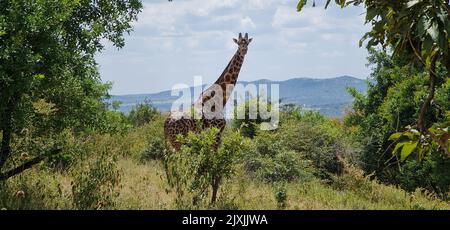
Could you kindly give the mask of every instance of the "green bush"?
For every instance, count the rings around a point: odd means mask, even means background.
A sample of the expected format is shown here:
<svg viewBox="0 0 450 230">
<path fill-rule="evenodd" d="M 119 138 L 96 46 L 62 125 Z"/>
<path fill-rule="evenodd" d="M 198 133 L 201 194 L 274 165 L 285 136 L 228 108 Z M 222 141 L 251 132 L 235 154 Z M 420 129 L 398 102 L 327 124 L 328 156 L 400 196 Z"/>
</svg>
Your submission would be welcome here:
<svg viewBox="0 0 450 230">
<path fill-rule="evenodd" d="M 342 171 L 342 165 L 337 159 L 338 155 L 354 162 L 358 162 L 359 147 L 354 144 L 350 134 L 346 131 L 344 126 L 340 121 L 326 118 L 320 115 L 316 112 L 307 112 L 299 116 L 286 116 L 277 135 L 285 144 L 287 149 L 301 153 L 306 159 L 311 161 L 317 170 L 317 175 L 324 179 L 329 179 L 330 174 L 340 174 Z"/>
<path fill-rule="evenodd" d="M 228 134 L 223 136 L 221 145 L 217 151 L 214 147 L 219 130 L 215 128 L 204 130 L 199 134 L 190 133 L 185 137 L 179 137 L 179 141 L 183 144 L 180 152 L 176 153 L 171 152 L 166 155 L 165 160 L 169 184 L 175 188 L 177 196 L 177 204 L 183 208 L 193 208 L 200 207 L 208 202 L 206 200 L 211 193 L 211 204 L 215 203 L 220 185 L 225 180 L 230 178 L 235 173 L 235 165 L 243 147 L 241 135 L 237 132 Z M 192 206 L 189 205 L 189 199 L 192 199 Z"/>
<path fill-rule="evenodd" d="M 159 113 L 156 108 L 152 106 L 153 105 L 149 102 L 144 102 L 133 107 L 128 116 L 128 120 L 136 127 L 141 126 L 151 121 L 154 117 L 158 115 Z"/>
<path fill-rule="evenodd" d="M 424 188 L 430 191 L 436 192 L 441 198 L 445 199 L 449 199 L 450 185 L 450 174 L 447 172 L 450 167 L 450 160 L 447 155 L 439 154 L 432 154 L 423 161 L 419 162 L 414 159 L 408 160 L 404 164 L 399 172 L 396 176 L 396 178 L 400 183 L 405 190 L 412 192 L 419 188 Z"/>
<path fill-rule="evenodd" d="M 235 108 L 234 114 L 236 118 L 232 121 L 232 125 L 235 130 L 240 130 L 242 136 L 252 138 L 257 134 L 259 128 L 261 123 L 270 121 L 267 119 L 263 119 L 259 111 L 259 106 L 264 105 L 270 112 L 271 108 L 271 103 L 264 103 L 259 101 L 259 98 L 251 98 L 241 105 Z M 256 109 L 257 115 L 256 113 L 256 118 L 250 118 L 250 111 L 253 111 L 253 108 Z M 239 119 L 238 114 L 244 114 L 243 119 Z"/>
<path fill-rule="evenodd" d="M 252 144 L 246 147 L 242 159 L 245 171 L 263 181 L 273 183 L 271 182 L 290 181 L 307 181 L 311 179 L 314 171 L 311 165 L 311 162 L 305 159 L 300 153 L 287 149 L 283 142 L 276 133 L 263 132 L 257 135 Z"/>
<path fill-rule="evenodd" d="M 74 180 L 72 186 L 73 203 L 75 208 L 84 210 L 97 209 L 110 209 L 114 207 L 114 198 L 118 196 L 116 188 L 118 186 L 120 179 L 120 174 L 117 168 L 115 157 L 111 157 L 103 153 L 90 165 L 88 169 L 83 170 L 74 176 Z"/>
<path fill-rule="evenodd" d="M 284 183 L 280 183 L 280 184 L 275 185 L 274 189 L 275 191 L 275 198 L 277 202 L 277 205 L 279 209 L 283 209 L 286 208 L 287 204 L 287 189 L 285 184 Z"/>
<path fill-rule="evenodd" d="M 162 137 L 155 137 L 150 140 L 147 149 L 142 152 L 140 158 L 142 161 L 151 160 L 163 160 L 164 156 L 166 152 L 166 148 L 165 139 Z"/>
<path fill-rule="evenodd" d="M 75 165 L 78 161 L 82 159 L 85 150 L 80 142 L 82 138 L 81 136 L 76 137 L 71 131 L 67 130 L 58 135 L 58 142 L 62 148 L 62 152 L 58 154 L 49 157 L 45 165 L 51 169 L 60 170 L 68 170 L 71 166 Z"/>
</svg>

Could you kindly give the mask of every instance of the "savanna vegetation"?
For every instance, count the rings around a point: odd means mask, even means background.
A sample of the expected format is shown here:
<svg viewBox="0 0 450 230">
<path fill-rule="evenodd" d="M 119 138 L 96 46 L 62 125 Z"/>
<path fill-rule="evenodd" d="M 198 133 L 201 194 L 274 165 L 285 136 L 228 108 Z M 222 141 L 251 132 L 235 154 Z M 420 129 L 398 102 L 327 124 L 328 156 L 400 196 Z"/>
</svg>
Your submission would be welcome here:
<svg viewBox="0 0 450 230">
<path fill-rule="evenodd" d="M 373 72 L 368 80 L 368 92 L 364 94 L 348 89 L 355 99 L 343 118 L 330 118 L 294 105 L 284 105 L 281 110 L 279 129 L 263 132 L 258 127 L 262 120 L 231 120 L 226 128 L 219 149 L 214 148 L 217 130 L 213 129 L 179 138 L 183 145 L 180 152 L 174 153 L 164 142 L 163 123 L 167 115 L 157 111 L 148 103 L 137 105 L 128 115 L 117 111 L 120 102 L 107 103 L 109 84 L 102 83 L 93 54 L 103 49 L 101 40 L 108 40 L 119 48 L 124 45 L 123 34 L 131 31 L 131 25 L 143 5 L 137 0 L 90 1 L 13 0 L 0 2 L 0 174 L 0 208 L 5 209 L 450 209 L 450 160 L 449 156 L 450 96 L 449 60 L 448 53 L 450 26 L 448 1 L 337 1 L 343 8 L 348 4 L 364 4 L 367 10 L 367 21 L 374 29 L 366 35 L 370 52 L 368 60 Z M 300 1 L 298 11 L 308 2 Z M 249 108 L 250 101 L 239 109 Z"/>
</svg>

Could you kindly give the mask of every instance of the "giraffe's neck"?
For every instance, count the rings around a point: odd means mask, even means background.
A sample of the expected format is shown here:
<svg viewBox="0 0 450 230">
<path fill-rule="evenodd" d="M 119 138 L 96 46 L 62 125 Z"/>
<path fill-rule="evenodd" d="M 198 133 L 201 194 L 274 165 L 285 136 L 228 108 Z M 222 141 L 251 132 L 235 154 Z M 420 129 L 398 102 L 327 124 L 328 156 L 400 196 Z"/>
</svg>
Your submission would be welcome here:
<svg viewBox="0 0 450 230">
<path fill-rule="evenodd" d="M 239 49 L 238 49 L 221 75 L 212 86 L 205 90 L 204 90 L 202 94 L 195 104 L 202 104 L 206 102 L 211 99 L 213 95 L 208 92 L 215 91 L 219 85 L 223 93 L 222 108 L 224 108 L 227 102 L 230 97 L 238 78 L 245 56 L 245 55 L 240 53 Z"/>
</svg>

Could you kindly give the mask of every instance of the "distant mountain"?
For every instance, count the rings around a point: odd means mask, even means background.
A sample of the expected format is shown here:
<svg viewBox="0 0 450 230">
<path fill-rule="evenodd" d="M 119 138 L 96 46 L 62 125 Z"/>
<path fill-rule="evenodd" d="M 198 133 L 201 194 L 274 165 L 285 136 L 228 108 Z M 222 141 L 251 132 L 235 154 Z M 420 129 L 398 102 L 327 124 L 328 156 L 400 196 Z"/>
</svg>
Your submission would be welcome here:
<svg viewBox="0 0 450 230">
<path fill-rule="evenodd" d="M 347 87 L 352 87 L 356 89 L 360 92 L 366 92 L 366 81 L 364 80 L 348 76 L 339 77 L 326 79 L 296 78 L 283 81 L 273 81 L 264 79 L 250 82 L 240 81 L 244 86 L 250 83 L 255 85 L 264 84 L 279 84 L 280 97 L 283 104 L 295 104 L 312 109 L 317 110 L 321 113 L 328 116 L 342 116 L 344 109 L 354 100 L 347 91 Z M 161 92 L 152 94 L 120 95 L 112 96 L 111 101 L 120 101 L 123 103 L 119 111 L 128 112 L 133 106 L 144 101 L 149 101 L 158 109 L 162 111 L 169 111 L 173 102 L 180 97 L 175 96 L 171 96 L 171 90 Z M 192 97 L 195 99 L 199 97 L 193 92 L 201 92 L 198 87 L 196 91 L 192 87 L 190 88 Z M 270 86 L 268 90 L 270 93 Z"/>
</svg>

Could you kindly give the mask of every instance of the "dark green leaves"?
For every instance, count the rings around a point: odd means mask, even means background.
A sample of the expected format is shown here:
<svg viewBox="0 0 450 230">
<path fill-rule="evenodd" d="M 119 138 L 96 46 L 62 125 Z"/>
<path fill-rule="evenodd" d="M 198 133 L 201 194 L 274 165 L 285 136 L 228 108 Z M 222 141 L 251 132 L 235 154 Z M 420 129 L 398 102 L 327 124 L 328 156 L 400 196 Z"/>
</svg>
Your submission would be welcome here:
<svg viewBox="0 0 450 230">
<path fill-rule="evenodd" d="M 81 132 L 87 129 L 96 129 L 106 125 L 108 110 L 102 100 L 110 86 L 101 81 L 94 58 L 95 54 L 103 48 L 102 39 L 110 40 L 115 47 L 122 47 L 124 43 L 123 34 L 131 31 L 132 22 L 137 19 L 137 14 L 142 10 L 142 3 L 137 0 L 11 0 L 0 2 L 0 115 L 5 123 L 11 125 L 0 127 L 0 132 L 13 133 L 2 142 L 1 149 L 9 149 L 14 137 L 21 129 L 33 130 L 33 136 L 50 135 L 67 128 Z M 9 156 L 14 154 L 9 150 L 0 160 L 0 170 Z"/>
<path fill-rule="evenodd" d="M 450 156 L 450 136 L 449 127 L 442 126 L 444 127 L 437 126 L 429 129 L 427 134 L 422 134 L 414 128 L 408 127 L 408 130 L 404 132 L 399 132 L 392 134 L 389 138 L 390 141 L 394 141 L 395 145 L 394 149 L 391 153 L 396 154 L 400 153 L 400 160 L 404 161 L 416 150 L 418 160 L 422 160 L 434 150 L 441 149 L 445 152 Z"/>
</svg>

